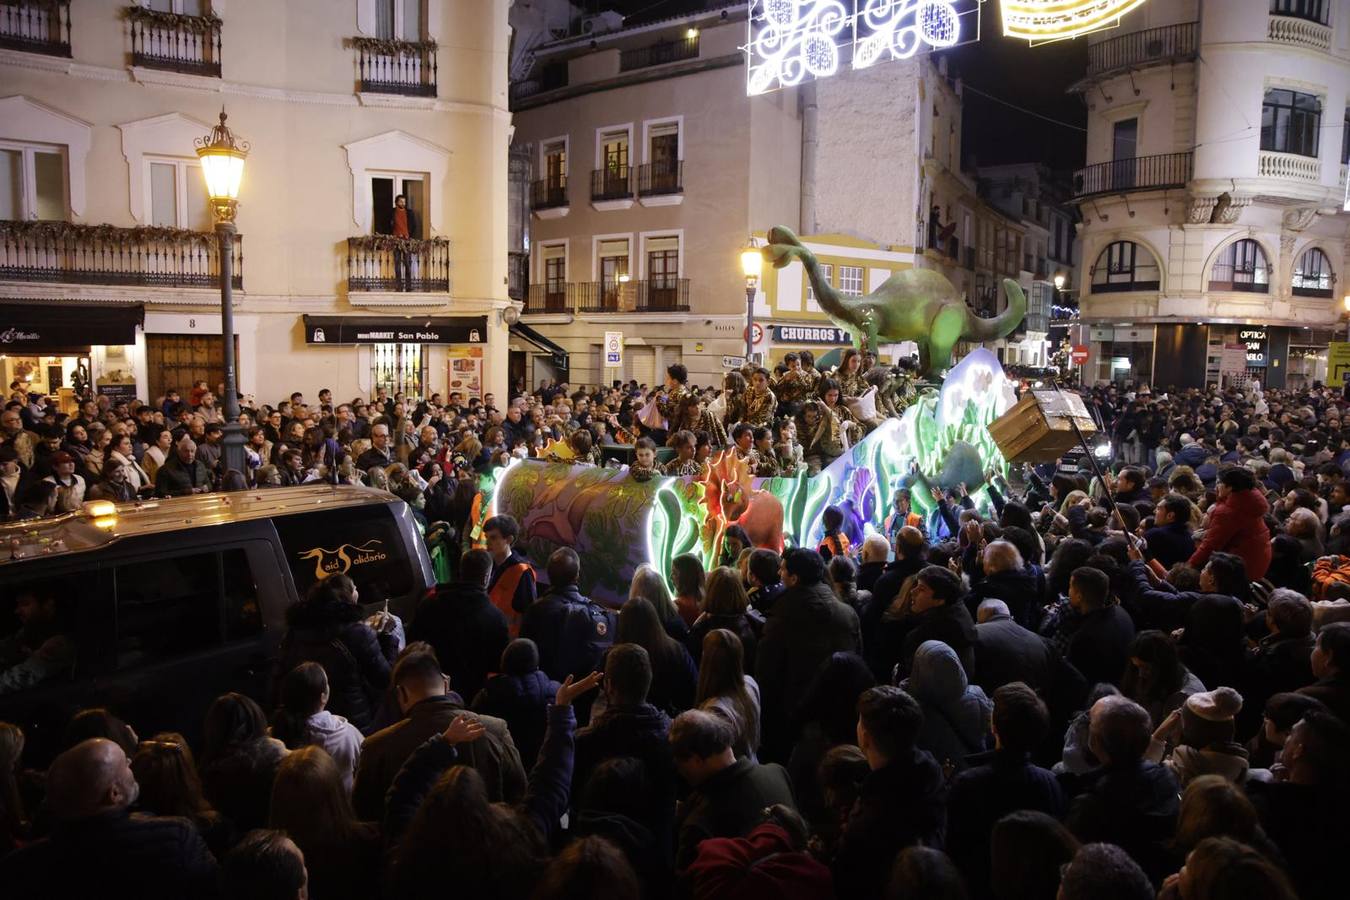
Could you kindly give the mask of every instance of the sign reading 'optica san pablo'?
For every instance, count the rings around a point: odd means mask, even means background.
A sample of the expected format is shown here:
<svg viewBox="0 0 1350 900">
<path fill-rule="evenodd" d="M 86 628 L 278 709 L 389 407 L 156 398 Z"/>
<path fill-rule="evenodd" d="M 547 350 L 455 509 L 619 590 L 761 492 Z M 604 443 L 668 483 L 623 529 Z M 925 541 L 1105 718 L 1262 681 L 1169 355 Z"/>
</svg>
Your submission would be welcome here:
<svg viewBox="0 0 1350 900">
<path fill-rule="evenodd" d="M 979 9 L 983 0 L 751 0 L 748 17 L 747 68 L 747 94 L 754 95 L 833 75 L 843 68 L 863 69 L 879 63 L 910 58 L 918 52 L 952 47 L 979 38 Z"/>
</svg>

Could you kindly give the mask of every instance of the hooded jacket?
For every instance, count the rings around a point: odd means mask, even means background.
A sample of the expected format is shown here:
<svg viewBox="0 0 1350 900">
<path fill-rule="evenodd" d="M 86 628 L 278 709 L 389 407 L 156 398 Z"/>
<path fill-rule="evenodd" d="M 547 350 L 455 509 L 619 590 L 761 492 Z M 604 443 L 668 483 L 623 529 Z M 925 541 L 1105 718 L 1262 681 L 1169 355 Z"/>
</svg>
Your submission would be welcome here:
<svg viewBox="0 0 1350 900">
<path fill-rule="evenodd" d="M 1234 491 L 1214 505 L 1210 511 L 1202 542 L 1190 559 L 1188 564 L 1200 569 L 1213 552 L 1228 552 L 1240 556 L 1246 564 L 1246 575 L 1249 581 L 1258 581 L 1264 577 L 1272 559 L 1271 536 L 1263 518 L 1269 510 L 1269 504 L 1258 490 Z"/>
<path fill-rule="evenodd" d="M 376 709 L 389 682 L 392 663 L 397 653 L 396 638 L 391 634 L 378 634 L 363 621 L 363 611 L 359 605 L 333 601 L 306 599 L 287 609 L 288 629 L 282 641 L 277 681 L 301 662 L 313 661 L 322 665 L 328 677 L 330 688 L 329 711 L 343 716 L 364 733 L 373 730 Z"/>
<path fill-rule="evenodd" d="M 945 765 L 949 762 L 959 769 L 964 768 L 965 757 L 984 751 L 992 709 L 992 702 L 980 687 L 970 685 L 957 655 L 950 647 L 939 641 L 926 641 L 918 649 L 914 657 L 911 674 L 900 686 L 918 701 L 924 712 L 923 722 L 915 742 L 918 747 L 931 753 L 938 762 Z"/>
<path fill-rule="evenodd" d="M 520 675 L 500 674 L 490 677 L 474 699 L 472 705 L 473 711 L 505 720 L 519 752 L 523 766 L 528 771 L 533 767 L 543 740 L 548 706 L 554 701 L 560 685 L 540 670 Z"/>
<path fill-rule="evenodd" d="M 860 652 L 859 618 L 854 610 L 838 600 L 829 586 L 822 582 L 788 588 L 766 616 L 764 632 L 757 649 L 754 676 L 761 689 L 765 744 L 781 750 L 792 738 L 782 730 L 787 725 L 817 670 L 836 651 Z"/>
<path fill-rule="evenodd" d="M 311 744 L 322 748 L 333 758 L 341 774 L 345 790 L 350 793 L 360 754 L 363 738 L 359 730 L 343 717 L 324 709 L 310 717 L 307 722 L 311 737 Z"/>
<path fill-rule="evenodd" d="M 974 672 L 974 647 L 977 637 L 974 621 L 964 603 L 958 599 L 942 605 L 930 608 L 908 620 L 909 626 L 900 647 L 899 664 L 902 672 L 910 672 L 918 648 L 926 641 L 933 640 L 940 641 L 955 651 L 968 677 Z"/>
</svg>

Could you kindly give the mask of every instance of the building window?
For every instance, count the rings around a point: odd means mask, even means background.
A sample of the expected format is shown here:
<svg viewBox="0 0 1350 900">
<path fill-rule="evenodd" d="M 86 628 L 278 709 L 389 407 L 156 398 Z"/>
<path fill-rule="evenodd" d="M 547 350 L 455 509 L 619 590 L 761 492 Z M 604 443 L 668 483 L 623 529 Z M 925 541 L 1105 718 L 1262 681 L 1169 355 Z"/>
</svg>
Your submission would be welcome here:
<svg viewBox="0 0 1350 900">
<path fill-rule="evenodd" d="M 858 266 L 840 266 L 839 283 L 839 290 L 842 295 L 861 296 L 864 292 L 864 267 Z"/>
<path fill-rule="evenodd" d="M 626 177 L 627 170 L 629 165 L 629 134 L 627 130 L 602 133 L 600 137 L 602 168 L 610 172 L 621 173 Z"/>
<path fill-rule="evenodd" d="M 566 266 L 566 246 L 561 244 L 542 245 L 541 252 L 543 261 L 544 311 L 557 312 L 566 311 L 566 283 L 567 279 Z"/>
<path fill-rule="evenodd" d="M 0 141 L 0 220 L 44 220 L 63 221 L 67 219 L 66 170 L 64 155 L 61 149 L 50 145 L 26 145 Z"/>
<path fill-rule="evenodd" d="M 149 0 L 143 5 L 152 10 L 190 16 L 203 16 L 210 12 L 210 3 L 206 0 Z"/>
<path fill-rule="evenodd" d="M 1100 254 L 1091 271 L 1093 293 L 1098 293 L 1159 290 L 1160 285 L 1160 269 L 1152 254 L 1147 249 L 1131 241 L 1118 241 L 1111 244 Z"/>
<path fill-rule="evenodd" d="M 371 355 L 373 390 L 385 389 L 390 396 L 400 392 L 407 396 L 418 397 L 424 396 L 427 372 L 427 361 L 421 344 L 411 343 L 374 343 Z"/>
<path fill-rule="evenodd" d="M 1269 268 L 1266 255 L 1258 243 L 1251 239 L 1242 239 L 1232 243 L 1223 250 L 1213 268 L 1208 289 L 1215 291 L 1234 291 L 1267 293 L 1269 289 Z"/>
<path fill-rule="evenodd" d="M 1270 10 L 1272 14 L 1299 18 L 1325 25 L 1328 24 L 1328 16 L 1330 5 L 1326 0 L 1271 0 Z"/>
<path fill-rule="evenodd" d="M 623 286 L 629 281 L 629 241 L 624 238 L 598 241 L 598 257 L 600 278 L 601 308 L 608 310 L 618 310 Z"/>
<path fill-rule="evenodd" d="M 565 140 L 557 140 L 543 144 L 543 166 L 545 178 L 549 187 L 557 187 L 563 185 L 567 172 L 567 145 Z"/>
<path fill-rule="evenodd" d="M 151 224 L 158 227 L 171 227 L 202 231 L 210 231 L 213 223 L 199 164 L 194 160 L 163 158 L 148 158 L 145 163 L 148 167 L 149 207 Z"/>
<path fill-rule="evenodd" d="M 423 0 L 376 0 L 377 36 L 384 39 L 399 39 L 407 41 L 421 41 L 425 35 L 424 26 L 425 18 L 423 8 Z"/>
<path fill-rule="evenodd" d="M 806 310 L 814 312 L 820 312 L 821 308 L 818 304 L 816 296 L 810 280 L 808 278 L 806 290 Z M 820 264 L 818 266 L 822 280 L 829 284 L 833 285 L 833 265 L 829 264 Z"/>
<path fill-rule="evenodd" d="M 1341 165 L 1350 165 L 1350 107 L 1347 107 L 1344 114 Z"/>
<path fill-rule="evenodd" d="M 1310 248 L 1301 255 L 1295 265 L 1292 282 L 1292 293 L 1297 296 L 1318 297 L 1329 298 L 1333 296 L 1333 276 L 1329 260 L 1323 251 L 1317 248 Z"/>
<path fill-rule="evenodd" d="M 380 174 L 371 176 L 372 219 L 372 231 L 376 234 L 393 234 L 396 199 L 400 195 L 406 197 L 408 213 L 409 237 L 422 240 L 426 235 L 426 176 L 421 174 Z"/>
<path fill-rule="evenodd" d="M 1266 92 L 1263 104 L 1260 150 L 1288 153 L 1311 157 L 1318 156 L 1321 103 L 1320 99 L 1314 95 L 1282 89 L 1273 89 Z"/>
</svg>

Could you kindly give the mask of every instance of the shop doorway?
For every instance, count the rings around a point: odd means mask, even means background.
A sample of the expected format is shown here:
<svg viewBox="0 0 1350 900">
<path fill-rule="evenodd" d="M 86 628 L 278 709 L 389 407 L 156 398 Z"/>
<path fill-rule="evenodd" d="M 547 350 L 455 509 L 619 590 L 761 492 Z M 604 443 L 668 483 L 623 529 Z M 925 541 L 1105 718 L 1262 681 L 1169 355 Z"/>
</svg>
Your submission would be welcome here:
<svg viewBox="0 0 1350 900">
<path fill-rule="evenodd" d="M 427 377 L 427 361 L 423 345 L 414 343 L 375 343 L 372 350 L 372 387 L 376 390 L 384 388 L 391 397 L 400 391 L 408 398 L 423 398 Z"/>
<path fill-rule="evenodd" d="M 149 395 L 147 399 L 152 405 L 171 388 L 177 390 L 182 398 L 187 398 L 195 382 L 204 380 L 213 394 L 224 380 L 223 339 L 221 335 L 182 335 L 148 334 L 145 337 Z M 234 337 L 237 384 L 242 363 L 239 352 L 238 335 Z M 267 398 L 258 398 L 263 402 L 276 402 Z M 219 397 L 222 406 L 225 398 Z"/>
</svg>

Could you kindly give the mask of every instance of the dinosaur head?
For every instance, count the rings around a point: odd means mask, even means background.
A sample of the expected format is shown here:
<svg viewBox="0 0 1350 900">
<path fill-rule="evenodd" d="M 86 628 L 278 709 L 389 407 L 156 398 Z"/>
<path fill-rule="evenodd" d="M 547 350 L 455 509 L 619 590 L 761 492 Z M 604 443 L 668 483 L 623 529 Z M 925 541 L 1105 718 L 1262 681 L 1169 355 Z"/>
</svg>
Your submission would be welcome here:
<svg viewBox="0 0 1350 900">
<path fill-rule="evenodd" d="M 764 258 L 776 268 L 782 268 L 789 264 L 793 261 L 796 252 L 805 250 L 802 243 L 791 230 L 783 226 L 773 226 L 768 233 L 768 244 L 762 251 Z"/>
</svg>

